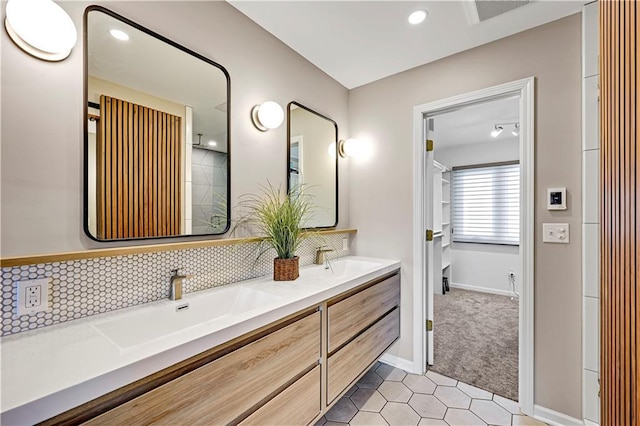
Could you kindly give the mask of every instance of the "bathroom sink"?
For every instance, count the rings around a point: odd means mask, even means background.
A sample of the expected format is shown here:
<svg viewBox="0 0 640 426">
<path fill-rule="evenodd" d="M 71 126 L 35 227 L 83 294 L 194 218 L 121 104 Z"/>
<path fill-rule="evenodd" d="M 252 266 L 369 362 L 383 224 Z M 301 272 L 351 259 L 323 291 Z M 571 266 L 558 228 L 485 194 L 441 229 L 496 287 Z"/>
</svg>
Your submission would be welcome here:
<svg viewBox="0 0 640 426">
<path fill-rule="evenodd" d="M 93 324 L 96 329 L 121 349 L 127 349 L 153 341 L 187 329 L 218 320 L 239 315 L 282 299 L 282 297 L 255 289 L 238 286 L 225 287 L 200 294 L 195 294 L 180 300 L 162 303 L 125 315 Z"/>
<path fill-rule="evenodd" d="M 351 258 L 346 259 L 339 259 L 330 261 L 330 268 L 326 269 L 323 265 L 309 270 L 307 275 L 311 277 L 313 276 L 332 277 L 340 277 L 360 275 L 371 271 L 377 268 L 379 264 L 371 261 Z"/>
</svg>

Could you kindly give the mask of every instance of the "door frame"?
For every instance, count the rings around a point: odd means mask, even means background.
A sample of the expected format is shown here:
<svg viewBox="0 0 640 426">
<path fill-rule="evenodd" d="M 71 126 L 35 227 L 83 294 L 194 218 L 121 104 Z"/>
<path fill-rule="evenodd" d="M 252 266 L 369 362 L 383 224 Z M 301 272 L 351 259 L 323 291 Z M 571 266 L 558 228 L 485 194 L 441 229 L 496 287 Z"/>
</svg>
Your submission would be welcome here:
<svg viewBox="0 0 640 426">
<path fill-rule="evenodd" d="M 416 106 L 413 111 L 414 188 L 413 225 L 413 257 L 414 261 L 413 276 L 413 372 L 425 371 L 427 359 L 426 341 L 427 335 L 425 326 L 426 320 L 426 263 L 425 252 L 424 171 L 425 133 L 424 116 L 441 111 L 510 95 L 519 95 L 520 123 L 520 163 L 521 167 L 520 186 L 520 235 L 521 291 L 519 299 L 519 406 L 525 414 L 532 416 L 534 409 L 534 238 L 534 92 L 535 77 L 530 77 L 519 80 Z"/>
</svg>

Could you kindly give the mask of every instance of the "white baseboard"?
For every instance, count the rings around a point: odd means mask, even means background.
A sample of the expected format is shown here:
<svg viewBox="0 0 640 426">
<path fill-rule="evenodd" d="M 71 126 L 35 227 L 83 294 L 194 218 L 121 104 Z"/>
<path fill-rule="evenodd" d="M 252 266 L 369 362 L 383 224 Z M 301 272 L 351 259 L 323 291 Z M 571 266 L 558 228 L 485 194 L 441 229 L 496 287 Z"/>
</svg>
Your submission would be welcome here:
<svg viewBox="0 0 640 426">
<path fill-rule="evenodd" d="M 541 421 L 553 426 L 583 426 L 583 421 L 553 410 L 538 405 L 534 405 L 534 415 L 533 417 L 537 420 Z"/>
<path fill-rule="evenodd" d="M 584 419 L 584 426 L 599 426 L 599 424 L 594 422 L 587 419 Z"/>
<path fill-rule="evenodd" d="M 381 362 L 406 371 L 415 374 L 423 374 L 425 371 L 416 371 L 417 368 L 412 361 L 407 360 L 388 353 L 386 353 L 378 360 Z"/>
<path fill-rule="evenodd" d="M 458 288 L 460 289 L 480 292 L 500 295 L 505 296 L 510 296 L 517 297 L 510 291 L 490 288 L 471 285 L 456 283 L 451 282 L 450 287 L 454 288 Z"/>
</svg>

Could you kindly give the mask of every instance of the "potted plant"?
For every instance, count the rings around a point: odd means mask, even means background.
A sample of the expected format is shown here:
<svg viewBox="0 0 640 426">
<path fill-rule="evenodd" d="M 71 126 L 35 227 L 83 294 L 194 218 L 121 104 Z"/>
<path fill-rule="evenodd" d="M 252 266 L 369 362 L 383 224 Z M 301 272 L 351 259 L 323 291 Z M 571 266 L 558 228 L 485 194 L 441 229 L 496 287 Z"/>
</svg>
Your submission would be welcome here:
<svg viewBox="0 0 640 426">
<path fill-rule="evenodd" d="M 272 247 L 278 256 L 274 259 L 274 268 L 273 277 L 275 281 L 291 281 L 297 279 L 299 275 L 299 259 L 296 253 L 303 240 L 311 235 L 303 231 L 301 224 L 311 217 L 313 209 L 310 196 L 304 193 L 302 186 L 297 186 L 291 189 L 288 193 L 279 187 L 274 187 L 270 183 L 262 187 L 260 194 L 246 194 L 241 196 L 239 200 L 240 217 L 237 224 L 246 226 L 257 232 L 261 238 L 258 244 L 258 259 Z"/>
</svg>

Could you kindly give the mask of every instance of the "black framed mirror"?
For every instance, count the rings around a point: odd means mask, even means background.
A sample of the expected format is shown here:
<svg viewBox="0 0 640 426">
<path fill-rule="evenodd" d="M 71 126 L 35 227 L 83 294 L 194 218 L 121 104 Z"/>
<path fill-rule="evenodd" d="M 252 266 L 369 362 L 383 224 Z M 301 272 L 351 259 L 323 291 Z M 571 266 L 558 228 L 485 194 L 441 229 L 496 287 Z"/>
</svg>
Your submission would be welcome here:
<svg viewBox="0 0 640 426">
<path fill-rule="evenodd" d="M 304 228 L 331 228 L 337 226 L 338 220 L 338 127 L 335 121 L 297 102 L 290 102 L 287 107 L 287 183 L 289 191 L 293 188 L 301 185 L 305 192 L 313 197 L 313 201 L 316 206 L 313 217 L 309 218 L 303 225 Z"/>
<path fill-rule="evenodd" d="M 230 227 L 230 152 L 229 123 L 230 79 L 227 71 L 221 65 L 119 15 L 100 6 L 89 6 L 84 13 L 84 90 L 85 112 L 84 189 L 84 228 L 87 235 L 96 241 L 112 241 L 224 234 Z"/>
</svg>

